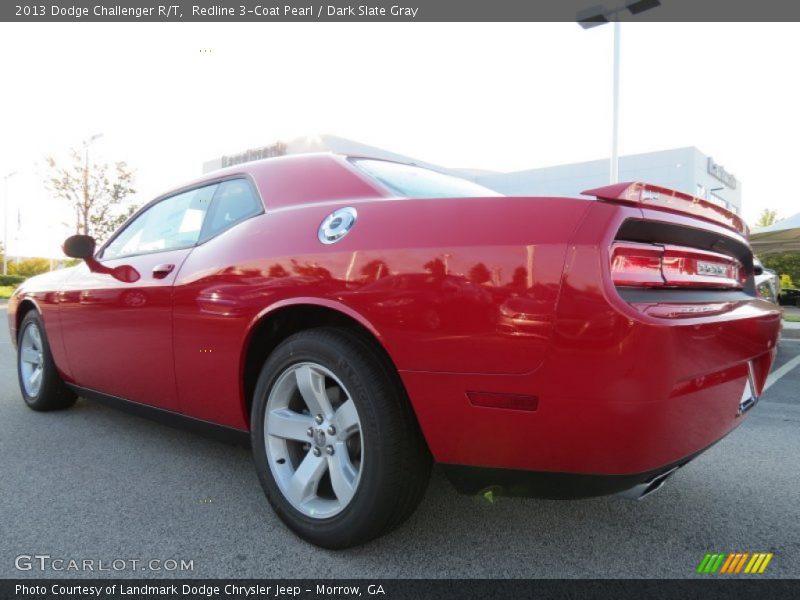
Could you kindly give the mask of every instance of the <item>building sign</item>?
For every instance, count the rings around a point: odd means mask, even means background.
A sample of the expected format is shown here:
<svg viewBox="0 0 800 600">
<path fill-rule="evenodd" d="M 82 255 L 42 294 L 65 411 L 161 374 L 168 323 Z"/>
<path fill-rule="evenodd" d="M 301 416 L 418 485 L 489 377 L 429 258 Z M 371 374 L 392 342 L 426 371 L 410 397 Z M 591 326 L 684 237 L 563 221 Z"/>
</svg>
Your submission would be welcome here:
<svg viewBox="0 0 800 600">
<path fill-rule="evenodd" d="M 286 154 L 287 148 L 286 144 L 282 142 L 278 142 L 269 146 L 252 149 L 249 149 L 241 153 L 228 156 L 222 156 L 221 161 L 221 167 L 225 167 L 278 156 L 282 156 Z"/>
<path fill-rule="evenodd" d="M 720 165 L 714 162 L 710 156 L 708 159 L 708 165 L 707 169 L 709 174 L 722 182 L 731 189 L 736 189 L 737 183 L 735 176 L 728 172 Z"/>
</svg>

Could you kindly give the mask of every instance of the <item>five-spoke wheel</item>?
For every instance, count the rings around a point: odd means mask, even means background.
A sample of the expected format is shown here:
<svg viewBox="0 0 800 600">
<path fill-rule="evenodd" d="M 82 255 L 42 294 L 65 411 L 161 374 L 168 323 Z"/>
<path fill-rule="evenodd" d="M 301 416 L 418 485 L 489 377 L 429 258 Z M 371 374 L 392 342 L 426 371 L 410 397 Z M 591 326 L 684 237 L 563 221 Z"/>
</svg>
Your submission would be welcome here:
<svg viewBox="0 0 800 600">
<path fill-rule="evenodd" d="M 30 321 L 21 332 L 19 343 L 20 376 L 24 391 L 29 396 L 34 397 L 38 395 L 41 388 L 44 362 L 42 338 L 38 323 Z"/>
<path fill-rule="evenodd" d="M 311 517 L 323 518 L 335 515 L 350 503 L 358 486 L 364 460 L 361 424 L 355 403 L 341 381 L 328 369 L 318 363 L 304 362 L 288 367 L 274 384 L 268 398 L 264 420 L 265 440 L 269 467 L 282 492 L 296 510 Z"/>
<path fill-rule="evenodd" d="M 24 400 L 30 408 L 40 411 L 56 410 L 66 408 L 74 404 L 77 398 L 74 392 L 68 388 L 60 377 L 51 353 L 41 315 L 35 310 L 28 310 L 20 324 L 17 341 L 17 368 L 20 387 Z"/>
</svg>

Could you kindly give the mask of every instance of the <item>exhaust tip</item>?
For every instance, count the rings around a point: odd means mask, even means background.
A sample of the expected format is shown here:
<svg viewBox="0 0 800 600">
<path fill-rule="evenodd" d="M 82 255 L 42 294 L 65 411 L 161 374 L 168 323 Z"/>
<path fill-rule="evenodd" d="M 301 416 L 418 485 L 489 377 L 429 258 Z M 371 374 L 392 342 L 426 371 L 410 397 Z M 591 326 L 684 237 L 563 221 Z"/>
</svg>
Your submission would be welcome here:
<svg viewBox="0 0 800 600">
<path fill-rule="evenodd" d="M 677 466 L 662 473 L 655 475 L 646 481 L 620 493 L 621 497 L 632 500 L 641 501 L 661 488 L 669 477 L 670 477 L 681 467 Z"/>
</svg>

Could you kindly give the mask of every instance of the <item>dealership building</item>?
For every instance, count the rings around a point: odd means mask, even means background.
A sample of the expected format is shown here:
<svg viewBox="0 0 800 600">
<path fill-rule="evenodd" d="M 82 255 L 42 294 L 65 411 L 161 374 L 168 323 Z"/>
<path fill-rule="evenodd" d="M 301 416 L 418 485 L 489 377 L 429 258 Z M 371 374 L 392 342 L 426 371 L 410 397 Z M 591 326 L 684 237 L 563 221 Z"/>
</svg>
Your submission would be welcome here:
<svg viewBox="0 0 800 600">
<path fill-rule="evenodd" d="M 583 190 L 607 185 L 609 178 L 609 163 L 607 159 L 559 165 L 509 172 L 452 168 L 446 168 L 410 157 L 336 136 L 325 135 L 300 138 L 287 142 L 277 142 L 270 145 L 220 157 L 203 164 L 203 173 L 241 163 L 276 156 L 317 152 L 328 152 L 371 157 L 419 165 L 468 179 L 507 195 L 576 196 Z M 640 154 L 621 156 L 619 160 L 619 181 L 642 181 L 666 187 L 709 200 L 741 215 L 741 183 L 730 172 L 695 147 L 685 147 Z"/>
</svg>

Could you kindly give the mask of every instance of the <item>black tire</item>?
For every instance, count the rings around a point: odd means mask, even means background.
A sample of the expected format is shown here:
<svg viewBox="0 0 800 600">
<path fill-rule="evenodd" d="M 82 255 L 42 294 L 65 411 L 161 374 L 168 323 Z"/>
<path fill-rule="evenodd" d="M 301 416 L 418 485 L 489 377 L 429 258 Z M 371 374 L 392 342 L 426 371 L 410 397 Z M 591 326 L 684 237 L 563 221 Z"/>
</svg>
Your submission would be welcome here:
<svg viewBox="0 0 800 600">
<path fill-rule="evenodd" d="M 409 517 L 422 499 L 429 480 L 432 460 L 414 414 L 396 371 L 378 356 L 374 347 L 358 335 L 345 329 L 328 327 L 303 331 L 288 338 L 276 347 L 263 366 L 255 390 L 251 414 L 252 445 L 257 473 L 268 500 L 281 520 L 302 539 L 323 548 L 340 549 L 359 545 L 394 529 Z M 307 362 L 318 364 L 330 371 L 344 385 L 357 409 L 361 428 L 364 458 L 357 487 L 349 503 L 339 513 L 327 518 L 313 518 L 301 512 L 284 496 L 270 468 L 264 435 L 267 401 L 274 385 L 287 370 Z"/>
<path fill-rule="evenodd" d="M 32 410 L 41 411 L 61 410 L 71 407 L 77 400 L 76 394 L 66 386 L 59 374 L 52 356 L 41 315 L 35 310 L 30 310 L 23 319 L 18 332 L 17 349 L 17 370 L 20 389 L 25 402 Z M 41 382 L 38 390 L 33 394 L 29 393 L 23 380 L 22 350 L 25 333 L 29 328 L 34 328 L 38 331 L 41 343 Z"/>
</svg>

